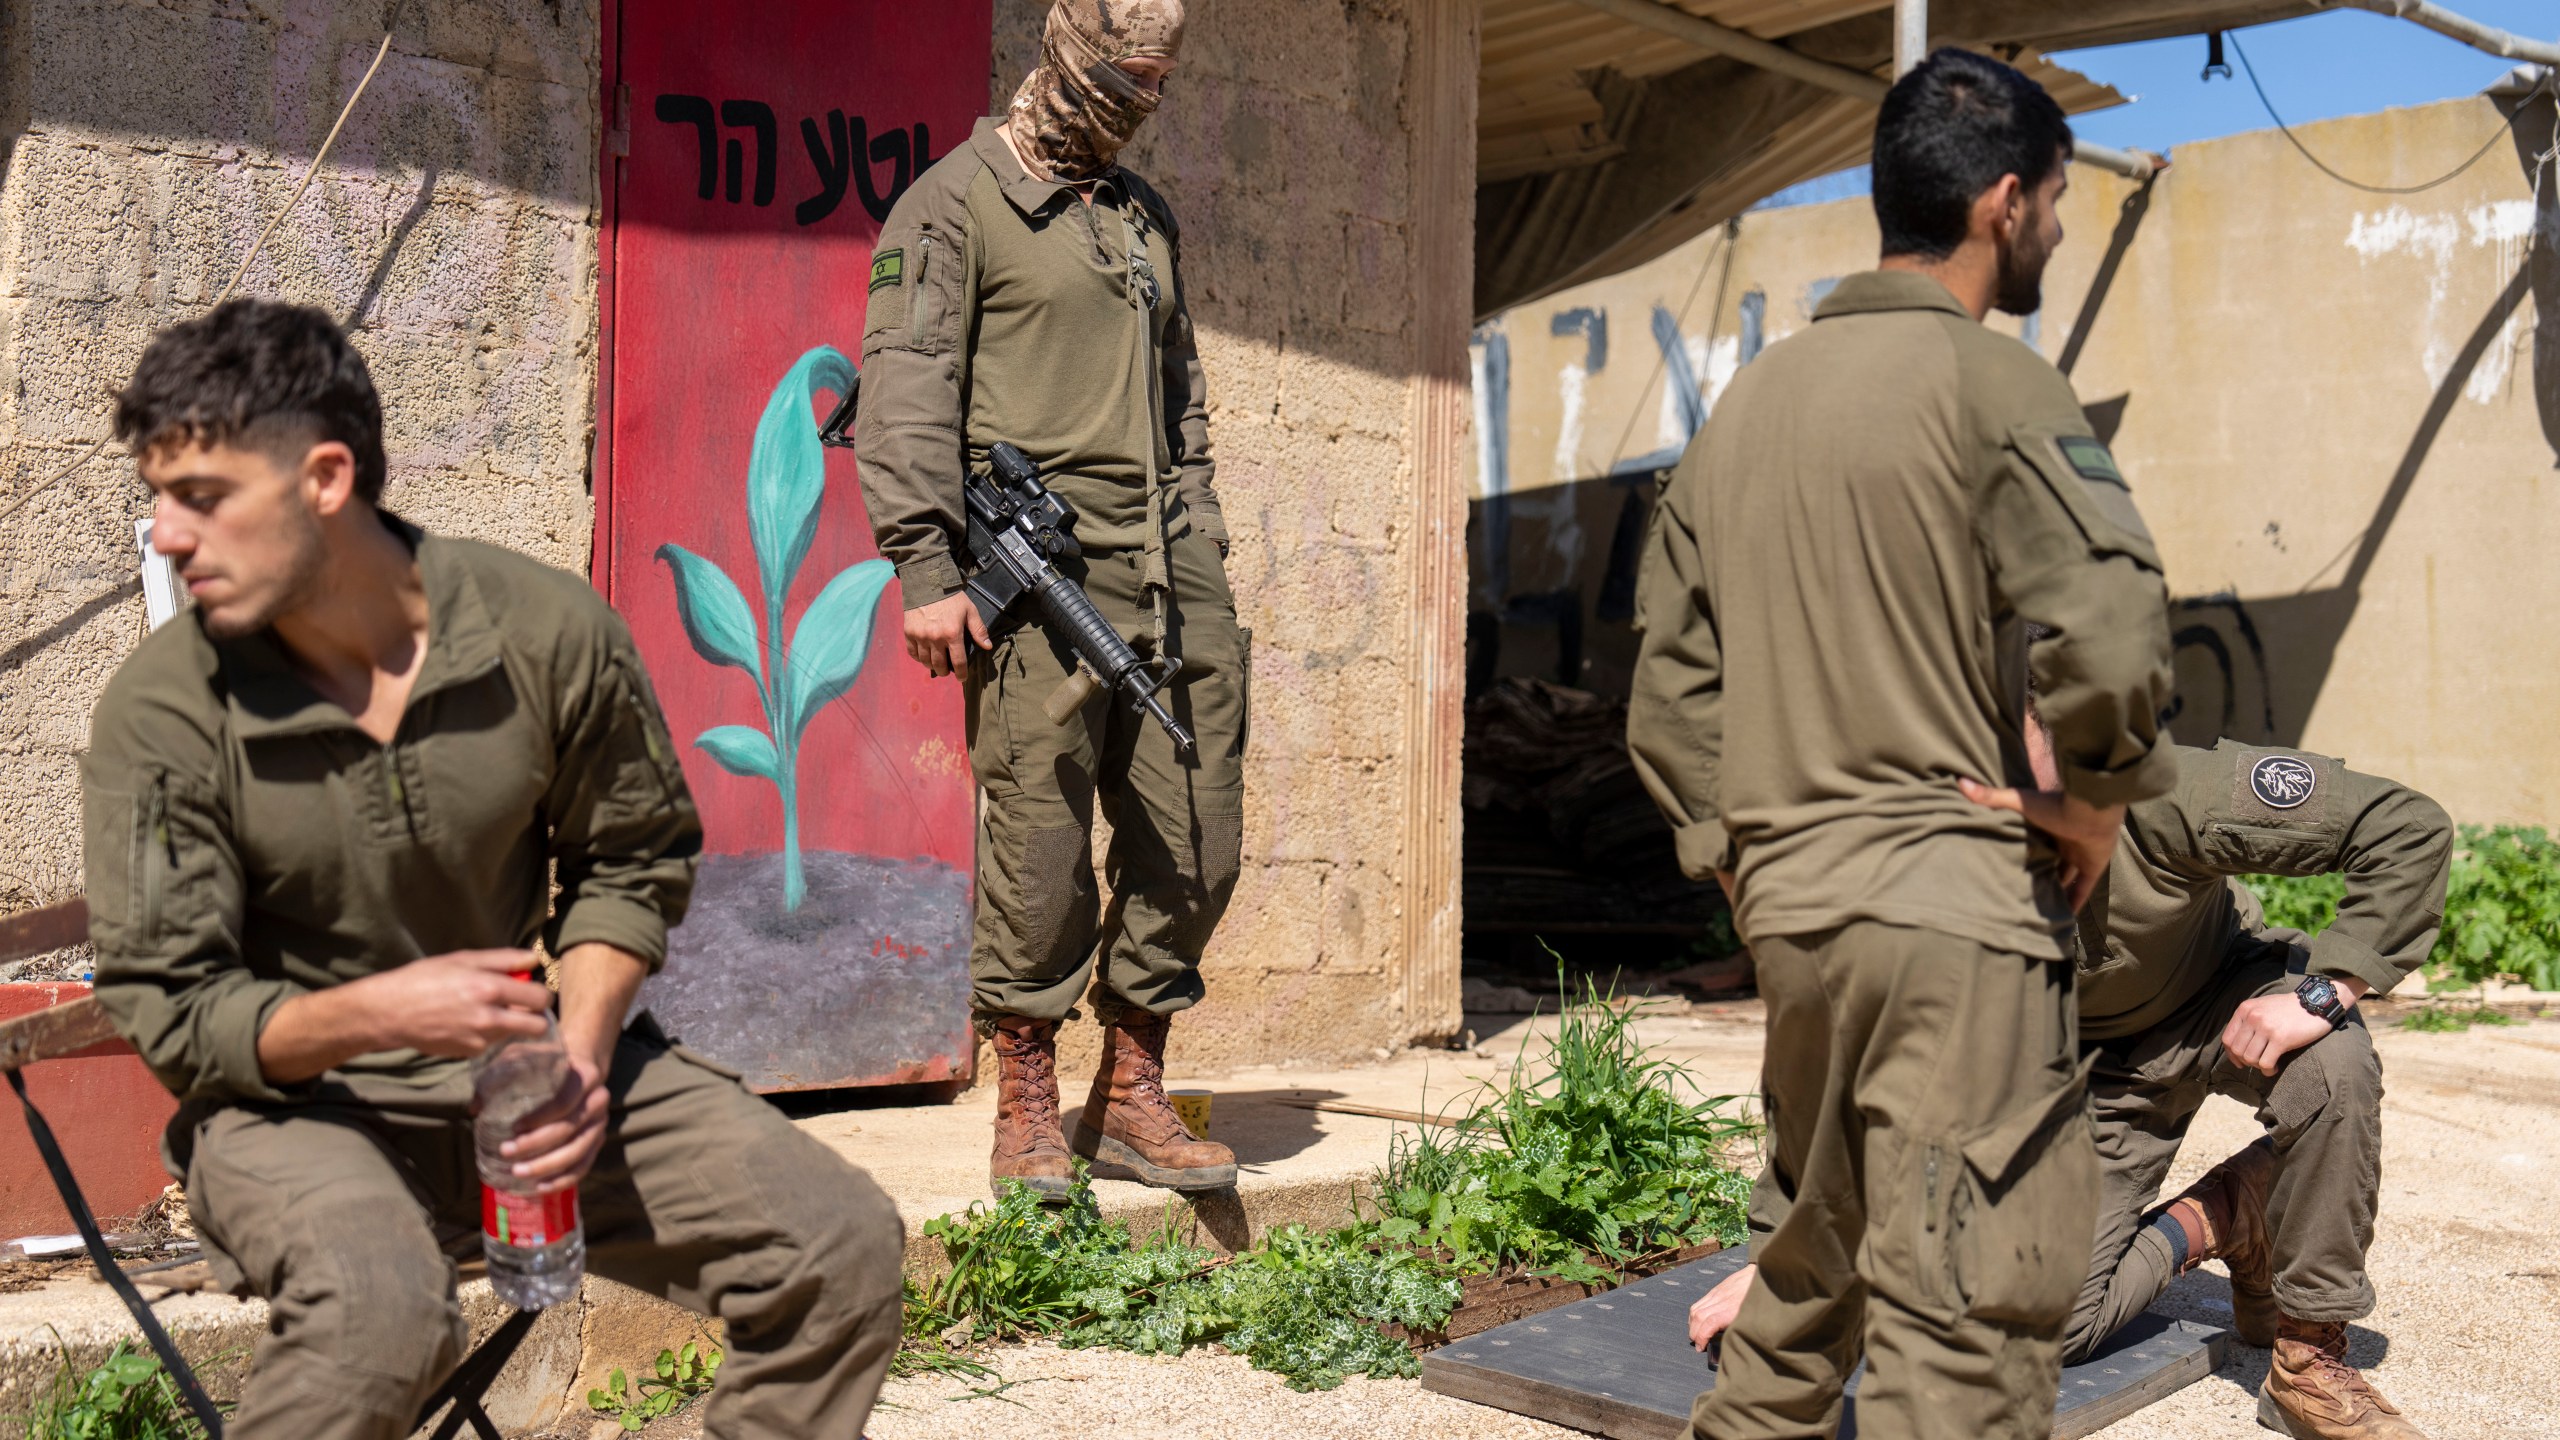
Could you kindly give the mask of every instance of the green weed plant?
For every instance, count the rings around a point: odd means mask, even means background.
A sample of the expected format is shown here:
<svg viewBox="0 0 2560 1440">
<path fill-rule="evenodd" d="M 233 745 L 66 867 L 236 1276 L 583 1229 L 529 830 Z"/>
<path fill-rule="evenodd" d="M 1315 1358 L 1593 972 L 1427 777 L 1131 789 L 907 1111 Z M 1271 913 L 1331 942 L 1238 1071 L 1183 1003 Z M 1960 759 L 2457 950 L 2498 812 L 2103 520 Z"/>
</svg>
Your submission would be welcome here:
<svg viewBox="0 0 2560 1440">
<path fill-rule="evenodd" d="M 1399 1136 L 1379 1182 L 1373 1233 L 1380 1242 L 1418 1247 L 1471 1274 L 1514 1265 L 1589 1283 L 1614 1283 L 1629 1265 L 1645 1257 L 1711 1240 L 1730 1245 L 1743 1241 L 1750 1183 L 1734 1152 L 1759 1133 L 1738 1096 L 1698 1096 L 1679 1067 L 1646 1051 L 1632 1030 L 1642 1006 L 1620 1006 L 1585 982 L 1581 1004 L 1566 1008 L 1544 1055 L 1533 1069 L 1523 1052 L 1503 1084 L 1491 1086 L 1471 1110 L 1443 1129 Z"/>
<path fill-rule="evenodd" d="M 20 1422 L 25 1440 L 202 1440 L 204 1432 L 187 1409 L 176 1385 L 155 1354 L 133 1349 L 130 1341 L 120 1340 L 98 1365 L 82 1372 L 74 1367 L 66 1347 L 50 1385 Z"/>
<path fill-rule="evenodd" d="M 2560 843 L 2541 827 L 2463 826 L 2452 862 L 2442 930 L 2427 963 L 2429 989 L 2442 990 L 2470 988 L 2492 980 L 2514 979 L 2541 990 L 2560 989 Z M 2346 886 L 2342 875 L 2302 877 L 2244 876 L 2272 923 L 2316 934 L 2333 921 Z"/>
<path fill-rule="evenodd" d="M 594 1412 L 618 1420 L 624 1432 L 638 1432 L 651 1420 L 671 1414 L 711 1391 L 724 1357 L 722 1350 L 686 1341 L 679 1350 L 662 1350 L 655 1360 L 654 1373 L 632 1388 L 624 1370 L 618 1367 L 610 1371 L 604 1388 L 591 1388 L 586 1399 Z"/>
</svg>

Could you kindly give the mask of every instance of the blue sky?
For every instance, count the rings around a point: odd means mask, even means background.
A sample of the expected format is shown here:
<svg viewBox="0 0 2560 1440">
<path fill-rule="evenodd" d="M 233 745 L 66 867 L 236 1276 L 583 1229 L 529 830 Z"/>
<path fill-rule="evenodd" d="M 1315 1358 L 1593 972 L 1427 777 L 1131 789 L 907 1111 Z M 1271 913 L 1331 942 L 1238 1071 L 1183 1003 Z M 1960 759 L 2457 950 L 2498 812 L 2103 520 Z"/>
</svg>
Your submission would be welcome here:
<svg viewBox="0 0 2560 1440">
<path fill-rule="evenodd" d="M 2235 31 L 2279 115 L 2293 124 L 2478 93 L 2513 65 L 2403 20 L 2358 10 L 2336 10 Z M 2075 118 L 2074 129 L 2088 139 L 2123 148 L 2173 151 L 2179 144 L 2264 128 L 2272 124 L 2234 54 L 2225 55 L 2235 72 L 2231 79 L 2200 80 L 2208 43 L 2201 35 L 2059 53 L 2053 59 L 2118 88 L 2133 103 Z M 2553 0 L 2449 0 L 2449 8 L 2476 20 L 2537 38 L 2560 38 L 2560 4 Z M 1806 203 L 1866 194 L 1864 167 L 1781 192 L 1769 204 Z"/>
</svg>

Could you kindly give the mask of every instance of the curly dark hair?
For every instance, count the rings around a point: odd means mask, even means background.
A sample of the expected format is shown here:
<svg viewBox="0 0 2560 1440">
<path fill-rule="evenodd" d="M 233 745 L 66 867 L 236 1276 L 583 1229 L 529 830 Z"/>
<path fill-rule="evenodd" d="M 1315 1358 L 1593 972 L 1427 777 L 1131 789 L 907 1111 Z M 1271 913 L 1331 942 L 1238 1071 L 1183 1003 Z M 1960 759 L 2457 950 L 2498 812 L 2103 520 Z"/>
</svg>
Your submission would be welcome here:
<svg viewBox="0 0 2560 1440">
<path fill-rule="evenodd" d="M 298 463 L 310 444 L 344 442 L 354 454 L 356 492 L 369 503 L 378 503 L 386 480 L 380 401 L 365 362 L 332 317 L 315 308 L 257 299 L 234 299 L 197 319 L 169 327 L 152 340 L 117 399 L 115 434 L 138 454 L 164 444 L 235 444 L 264 451 L 284 463 Z"/>
</svg>

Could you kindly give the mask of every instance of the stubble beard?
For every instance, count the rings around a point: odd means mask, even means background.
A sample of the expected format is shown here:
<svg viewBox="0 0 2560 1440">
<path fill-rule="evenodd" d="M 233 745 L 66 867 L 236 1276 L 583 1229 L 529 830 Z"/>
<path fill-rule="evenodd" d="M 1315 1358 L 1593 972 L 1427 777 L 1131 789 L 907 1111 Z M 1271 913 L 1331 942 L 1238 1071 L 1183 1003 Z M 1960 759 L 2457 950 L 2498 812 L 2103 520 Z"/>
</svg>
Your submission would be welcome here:
<svg viewBox="0 0 2560 1440">
<path fill-rule="evenodd" d="M 289 542 L 273 584 L 263 596 L 248 597 L 218 613 L 207 609 L 202 622 L 207 635 L 218 640 L 239 639 L 268 629 L 278 617 L 309 603 L 320 590 L 327 563 L 326 543 L 317 517 L 306 510 L 293 506 L 282 522 Z"/>
<path fill-rule="evenodd" d="M 2041 281 L 2051 250 L 2022 239 L 2001 253 L 1994 306 L 2002 312 L 2021 317 L 2036 313 L 2041 307 Z"/>
</svg>

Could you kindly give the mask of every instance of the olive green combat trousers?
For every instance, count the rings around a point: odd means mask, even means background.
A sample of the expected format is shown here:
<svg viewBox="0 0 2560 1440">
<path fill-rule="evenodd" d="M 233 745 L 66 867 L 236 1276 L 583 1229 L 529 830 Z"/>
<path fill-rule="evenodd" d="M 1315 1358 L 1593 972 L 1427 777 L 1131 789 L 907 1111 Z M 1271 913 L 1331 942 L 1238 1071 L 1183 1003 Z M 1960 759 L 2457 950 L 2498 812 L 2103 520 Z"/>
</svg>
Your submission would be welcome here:
<svg viewBox="0 0 2560 1440">
<path fill-rule="evenodd" d="M 2082 1279 L 2099 1189 L 2076 1054 L 2073 972 L 2068 965 L 2012 954 L 1938 932 L 1861 922 L 1818 934 L 1754 939 L 1760 987 L 1768 1012 L 1763 1079 L 1770 1149 L 1753 1201 L 1755 1284 L 1724 1340 L 1715 1388 L 1700 1396 L 1691 1424 L 1707 1440 L 1809 1440 L 1837 1433 L 1843 1384 L 1863 1353 L 1868 1369 L 1856 1401 L 1863 1440 L 2042 1440 L 2052 1427 L 2063 1330 Z"/>
<path fill-rule="evenodd" d="M 2291 994 L 2308 954 L 2289 930 L 2238 943 L 2258 952 L 2162 1024 L 2145 1033 L 2092 1045 L 2091 1100 L 2104 1181 L 2092 1265 L 2069 1329 L 2065 1359 L 2076 1364 L 2157 1299 L 2177 1276 L 2177 1243 L 2147 1218 L 2195 1115 L 2210 1093 L 2250 1105 L 2274 1140 L 2279 1160 L 2267 1200 L 2276 1297 L 2284 1313 L 2312 1322 L 2344 1322 L 2370 1315 L 2376 1303 L 2364 1264 L 2373 1233 L 2380 1177 L 2381 1065 L 2362 1015 L 2353 1013 L 2347 1026 L 2286 1057 L 2272 1078 L 2233 1063 L 2219 1041 L 2240 1003 L 2253 997 Z"/>
<path fill-rule="evenodd" d="M 609 1140 L 580 1191 L 590 1270 L 724 1320 L 726 1358 L 705 1412 L 704 1433 L 715 1440 L 857 1440 L 900 1338 L 902 1221 L 880 1189 L 727 1075 L 665 1044 L 643 1023 L 622 1038 L 608 1082 L 612 1098 Z M 432 1113 L 325 1104 L 220 1107 L 194 1120 L 185 1180 L 191 1210 L 218 1274 L 234 1291 L 266 1298 L 270 1314 L 239 1409 L 225 1428 L 231 1440 L 392 1440 L 409 1434 L 415 1411 L 465 1354 L 454 1257 L 479 1254 L 479 1186 L 468 1114 L 450 1104 Z"/>
<path fill-rule="evenodd" d="M 973 768 L 984 793 L 978 829 L 978 898 L 972 960 L 973 1006 L 980 1015 L 1064 1019 L 1090 983 L 1099 1006 L 1168 1014 L 1200 999 L 1199 960 L 1232 895 L 1240 867 L 1248 657 L 1215 541 L 1187 532 L 1169 544 L 1174 593 L 1168 616 L 1168 647 L 1183 666 L 1162 700 L 1197 738 L 1197 755 L 1183 758 L 1155 720 L 1114 695 L 1097 694 L 1061 726 L 1042 707 L 1076 667 L 1072 650 L 1041 623 L 1027 624 L 977 659 L 968 685 L 968 729 Z M 1140 585 L 1141 551 L 1099 550 L 1061 562 L 1106 620 L 1147 654 L 1155 620 Z M 1102 907 L 1092 865 L 1091 831 L 1097 806 L 1112 828 L 1105 866 L 1113 898 Z"/>
</svg>

